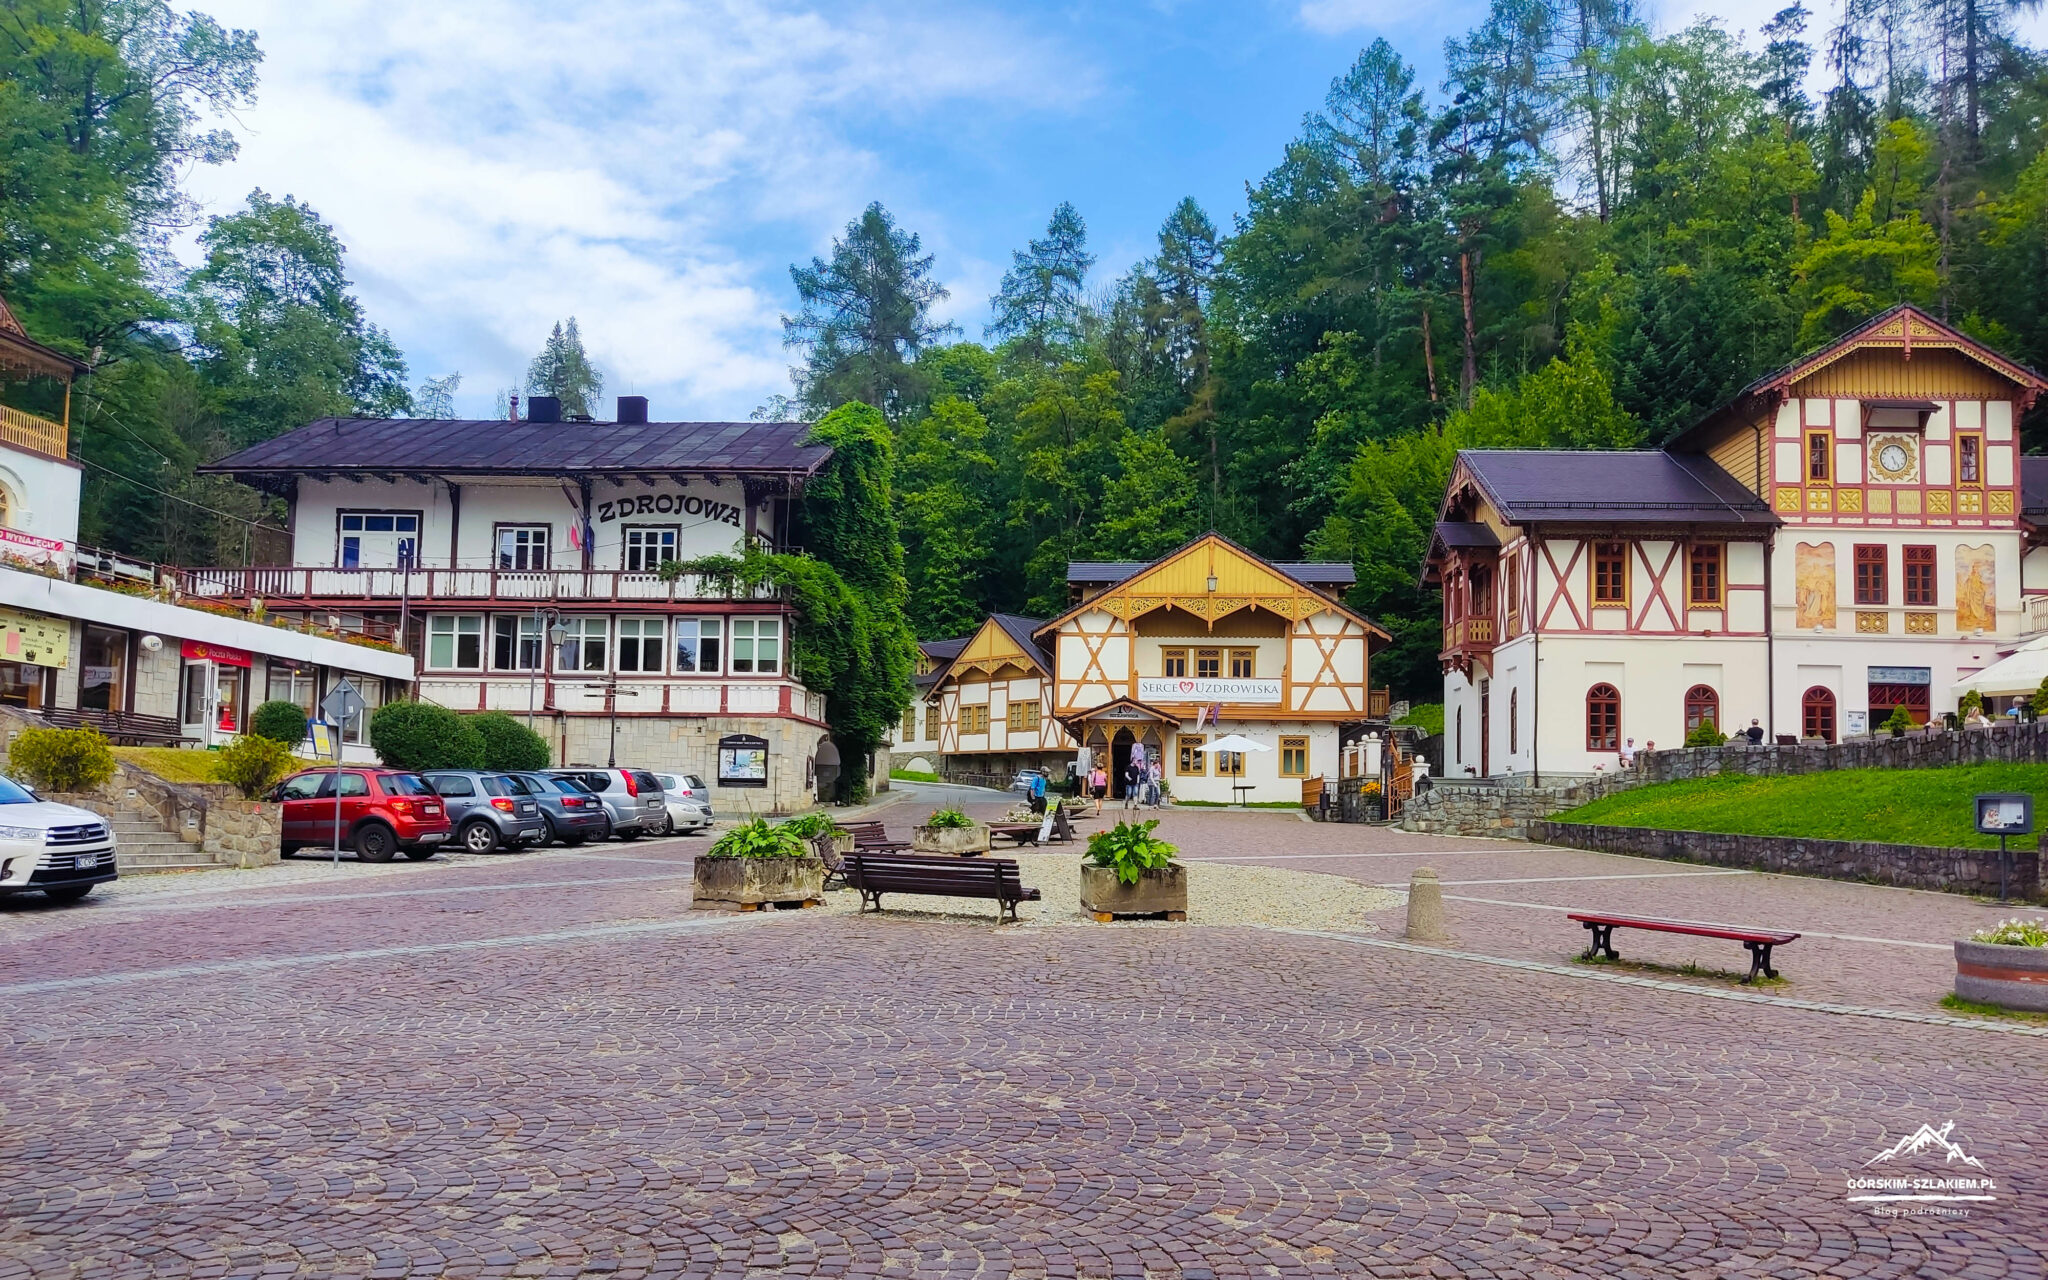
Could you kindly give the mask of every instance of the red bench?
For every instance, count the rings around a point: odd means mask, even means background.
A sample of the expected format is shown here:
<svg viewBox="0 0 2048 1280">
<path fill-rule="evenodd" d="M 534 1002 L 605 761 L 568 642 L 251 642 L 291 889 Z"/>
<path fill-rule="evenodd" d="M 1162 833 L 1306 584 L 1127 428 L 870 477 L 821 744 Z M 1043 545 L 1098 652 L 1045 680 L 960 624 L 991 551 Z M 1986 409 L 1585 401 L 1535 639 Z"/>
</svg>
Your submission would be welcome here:
<svg viewBox="0 0 2048 1280">
<path fill-rule="evenodd" d="M 1593 936 L 1582 958 L 1591 959 L 1601 955 L 1613 960 L 1620 958 L 1610 942 L 1614 928 L 1633 928 L 1667 933 L 1741 941 L 1752 957 L 1751 971 L 1743 983 L 1753 982 L 1759 974 L 1774 979 L 1779 975 L 1770 963 L 1772 948 L 1799 939 L 1799 933 L 1752 929 L 1699 923 L 1592 913 L 1568 913 L 1568 919 L 1582 923 Z"/>
</svg>

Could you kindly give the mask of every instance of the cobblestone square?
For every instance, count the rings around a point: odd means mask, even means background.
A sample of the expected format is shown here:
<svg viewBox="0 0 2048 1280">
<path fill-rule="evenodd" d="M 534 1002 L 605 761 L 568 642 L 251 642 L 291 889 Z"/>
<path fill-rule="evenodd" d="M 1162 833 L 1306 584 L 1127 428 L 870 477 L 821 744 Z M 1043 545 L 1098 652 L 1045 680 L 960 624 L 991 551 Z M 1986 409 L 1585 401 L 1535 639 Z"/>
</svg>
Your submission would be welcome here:
<svg viewBox="0 0 2048 1280">
<path fill-rule="evenodd" d="M 689 912 L 691 839 L 376 868 L 343 863 L 124 883 L 70 911 L 19 898 L 0 907 L 0 1276 L 985 1276 L 2040 1277 L 2047 1267 L 2043 1109 L 2048 1040 L 2034 1023 L 1970 1023 L 1941 1013 L 1950 937 L 1996 910 L 1964 899 L 1499 843 L 1418 837 L 1259 813 L 1177 812 L 1161 827 L 1195 866 L 1226 858 L 1397 886 L 1425 862 L 1443 876 L 1454 941 L 1434 950 L 1401 945 L 1399 908 L 1377 915 L 1379 930 L 1146 924 L 999 927 L 985 920 L 802 911 L 739 916 Z M 1562 912 L 1585 904 L 1807 929 L 1777 960 L 1790 982 L 1762 993 L 1708 978 L 1574 966 L 1583 937 Z M 1847 1181 L 1901 1136 L 1947 1122 L 1998 1193 L 1964 1217 L 1881 1216 L 1848 1201 Z M 1695 954 L 1684 942 L 1624 941 L 1623 954 L 1677 966 Z"/>
</svg>

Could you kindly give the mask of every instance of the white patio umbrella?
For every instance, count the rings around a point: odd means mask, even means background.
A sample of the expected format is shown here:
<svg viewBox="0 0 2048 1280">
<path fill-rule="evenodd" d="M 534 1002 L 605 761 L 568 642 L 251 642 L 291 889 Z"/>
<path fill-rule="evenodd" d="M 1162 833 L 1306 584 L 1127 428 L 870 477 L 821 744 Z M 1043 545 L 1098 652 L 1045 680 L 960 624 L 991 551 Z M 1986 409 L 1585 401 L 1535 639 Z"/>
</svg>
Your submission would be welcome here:
<svg viewBox="0 0 2048 1280">
<path fill-rule="evenodd" d="M 1195 749 L 1204 752 L 1223 752 L 1268 751 L 1273 748 L 1238 734 L 1232 733 Z"/>
<path fill-rule="evenodd" d="M 1974 690 L 1985 696 L 2013 696 L 2034 693 L 2048 673 L 2048 637 L 2042 637 L 2026 644 L 2000 661 L 1955 682 L 1952 689 L 1959 698 L 1966 691 Z"/>
</svg>

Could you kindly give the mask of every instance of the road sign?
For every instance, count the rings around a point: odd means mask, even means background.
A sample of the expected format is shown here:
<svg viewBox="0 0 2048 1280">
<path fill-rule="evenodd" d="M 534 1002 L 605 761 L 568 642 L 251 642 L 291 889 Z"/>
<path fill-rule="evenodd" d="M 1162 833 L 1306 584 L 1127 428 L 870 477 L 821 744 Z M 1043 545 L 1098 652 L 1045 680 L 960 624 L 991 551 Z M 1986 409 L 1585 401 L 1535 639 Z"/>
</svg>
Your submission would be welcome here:
<svg viewBox="0 0 2048 1280">
<path fill-rule="evenodd" d="M 322 702 L 321 708 L 327 720 L 344 725 L 351 723 L 360 717 L 365 709 L 366 704 L 360 693 L 345 675 Z"/>
</svg>

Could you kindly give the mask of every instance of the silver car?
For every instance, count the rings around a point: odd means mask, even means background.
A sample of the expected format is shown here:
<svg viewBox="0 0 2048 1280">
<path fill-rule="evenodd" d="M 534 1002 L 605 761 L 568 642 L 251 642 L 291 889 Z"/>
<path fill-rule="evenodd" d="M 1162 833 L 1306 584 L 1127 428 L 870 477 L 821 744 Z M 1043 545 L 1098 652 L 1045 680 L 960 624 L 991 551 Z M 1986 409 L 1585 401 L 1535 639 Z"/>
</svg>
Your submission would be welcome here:
<svg viewBox="0 0 2048 1280">
<path fill-rule="evenodd" d="M 665 792 L 669 826 L 665 830 L 665 834 L 681 833 L 694 834 L 708 830 L 714 822 L 708 787 L 699 776 L 690 774 L 655 774 Z"/>
<path fill-rule="evenodd" d="M 612 834 L 623 840 L 634 840 L 643 836 L 660 834 L 665 830 L 668 819 L 665 793 L 655 775 L 647 770 L 591 766 L 549 770 L 553 776 L 571 778 L 581 783 L 604 803 L 610 821 Z"/>
</svg>

